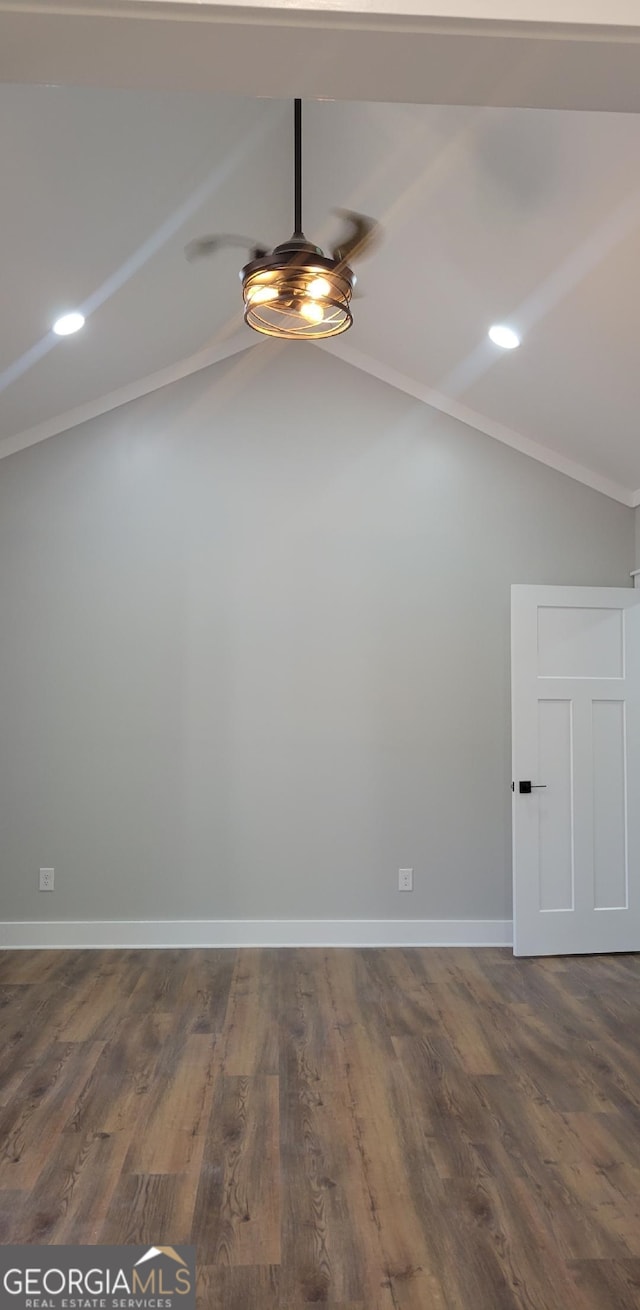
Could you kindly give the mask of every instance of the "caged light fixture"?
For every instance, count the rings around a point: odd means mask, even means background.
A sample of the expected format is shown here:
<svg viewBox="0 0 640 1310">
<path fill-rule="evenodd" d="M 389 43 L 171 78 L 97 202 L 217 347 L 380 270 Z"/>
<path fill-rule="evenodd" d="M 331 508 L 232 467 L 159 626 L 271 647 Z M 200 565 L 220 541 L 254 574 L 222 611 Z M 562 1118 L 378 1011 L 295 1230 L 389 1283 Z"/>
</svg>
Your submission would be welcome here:
<svg viewBox="0 0 640 1310">
<path fill-rule="evenodd" d="M 349 262 L 371 249 L 379 234 L 379 225 L 367 216 L 347 210 L 338 211 L 348 222 L 348 233 L 329 256 L 306 239 L 302 226 L 302 101 L 294 100 L 294 230 L 290 239 L 270 250 L 244 238 L 224 235 L 199 238 L 185 248 L 188 259 L 211 253 L 222 245 L 235 244 L 251 247 L 252 258 L 241 270 L 245 322 L 257 332 L 280 339 L 317 340 L 342 334 L 352 325 L 351 301 L 356 279 Z"/>
<path fill-rule="evenodd" d="M 338 250 L 334 256 L 324 255 L 321 249 L 307 241 L 302 228 L 302 107 L 300 99 L 294 102 L 294 231 L 289 240 L 265 255 L 251 260 L 241 271 L 246 323 L 259 332 L 287 339 L 316 339 L 337 335 L 347 330 L 353 322 L 350 303 L 356 278 L 345 259 Z"/>
</svg>

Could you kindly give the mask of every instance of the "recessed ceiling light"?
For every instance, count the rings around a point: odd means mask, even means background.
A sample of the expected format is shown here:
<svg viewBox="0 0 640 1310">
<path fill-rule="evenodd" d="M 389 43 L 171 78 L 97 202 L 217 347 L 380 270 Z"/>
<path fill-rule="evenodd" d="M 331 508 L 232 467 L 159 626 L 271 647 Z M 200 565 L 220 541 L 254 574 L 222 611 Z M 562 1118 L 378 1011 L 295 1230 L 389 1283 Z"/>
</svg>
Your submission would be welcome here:
<svg viewBox="0 0 640 1310">
<path fill-rule="evenodd" d="M 520 346 L 520 338 L 516 332 L 511 328 L 505 325 L 496 324 L 490 327 L 488 334 L 492 342 L 504 349 L 510 350 Z"/>
<path fill-rule="evenodd" d="M 72 312 L 59 317 L 53 325 L 53 330 L 57 335 L 64 336 L 72 334 L 76 332 L 84 326 L 85 320 L 84 316 L 78 312 Z"/>
</svg>

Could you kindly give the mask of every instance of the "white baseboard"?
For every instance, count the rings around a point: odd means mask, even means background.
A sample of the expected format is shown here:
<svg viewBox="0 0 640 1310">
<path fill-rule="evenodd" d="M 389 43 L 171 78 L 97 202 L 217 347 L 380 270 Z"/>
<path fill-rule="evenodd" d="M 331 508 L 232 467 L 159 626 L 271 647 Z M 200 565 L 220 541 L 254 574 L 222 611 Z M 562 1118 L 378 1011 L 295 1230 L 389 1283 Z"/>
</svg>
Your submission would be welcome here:
<svg viewBox="0 0 640 1310">
<path fill-rule="evenodd" d="M 233 947 L 246 946 L 269 947 L 428 946 L 512 946 L 512 921 L 504 920 L 239 920 L 83 921 L 0 922 L 0 949 Z"/>
</svg>

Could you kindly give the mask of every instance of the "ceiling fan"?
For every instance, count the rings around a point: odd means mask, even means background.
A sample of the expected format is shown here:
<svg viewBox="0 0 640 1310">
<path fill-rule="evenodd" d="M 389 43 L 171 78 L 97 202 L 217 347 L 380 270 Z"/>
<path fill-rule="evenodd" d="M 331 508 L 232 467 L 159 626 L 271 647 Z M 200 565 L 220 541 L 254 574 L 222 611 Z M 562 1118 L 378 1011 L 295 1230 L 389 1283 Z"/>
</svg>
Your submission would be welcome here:
<svg viewBox="0 0 640 1310">
<path fill-rule="evenodd" d="M 189 261 L 214 253 L 223 246 L 238 245 L 249 249 L 251 257 L 241 270 L 245 322 L 256 331 L 282 339 L 319 339 L 337 335 L 347 330 L 353 321 L 350 305 L 356 280 L 350 264 L 355 259 L 371 251 L 381 235 L 380 224 L 365 215 L 347 210 L 336 211 L 347 223 L 345 234 L 328 255 L 306 239 L 302 227 L 302 101 L 294 100 L 294 230 L 290 239 L 270 250 L 263 244 L 241 236 L 221 234 L 196 238 L 186 246 L 185 253 Z"/>
</svg>

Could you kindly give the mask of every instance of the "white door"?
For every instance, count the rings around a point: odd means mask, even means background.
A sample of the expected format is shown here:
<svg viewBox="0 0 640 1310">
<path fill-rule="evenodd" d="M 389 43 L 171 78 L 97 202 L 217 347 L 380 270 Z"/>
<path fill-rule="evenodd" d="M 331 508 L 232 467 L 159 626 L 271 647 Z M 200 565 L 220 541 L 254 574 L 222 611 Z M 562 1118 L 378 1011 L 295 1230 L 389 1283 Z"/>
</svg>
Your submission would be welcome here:
<svg viewBox="0 0 640 1310">
<path fill-rule="evenodd" d="M 640 589 L 516 586 L 512 587 L 512 670 L 514 953 L 518 955 L 640 951 Z"/>
</svg>

